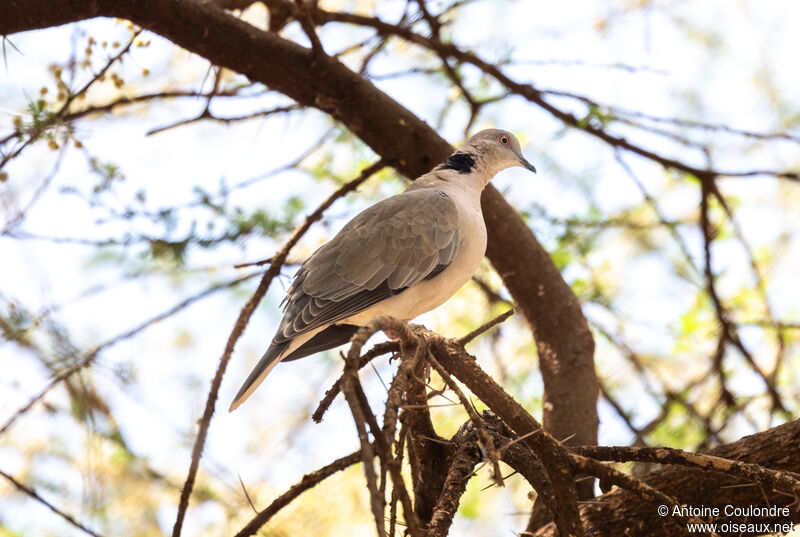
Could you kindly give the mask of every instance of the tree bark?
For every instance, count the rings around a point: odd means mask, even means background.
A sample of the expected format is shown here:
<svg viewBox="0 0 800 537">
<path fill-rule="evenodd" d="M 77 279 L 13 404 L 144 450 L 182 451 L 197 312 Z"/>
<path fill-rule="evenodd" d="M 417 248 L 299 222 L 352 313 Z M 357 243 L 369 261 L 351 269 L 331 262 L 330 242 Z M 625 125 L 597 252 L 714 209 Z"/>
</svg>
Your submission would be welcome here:
<svg viewBox="0 0 800 537">
<path fill-rule="evenodd" d="M 645 477 L 642 481 L 672 496 L 685 505 L 723 508 L 729 504 L 735 506 L 790 506 L 791 514 L 787 516 L 749 518 L 751 522 L 800 523 L 800 512 L 797 498 L 766 490 L 754 483 L 750 486 L 742 486 L 742 480 L 722 473 L 678 466 L 669 466 Z M 686 530 L 673 522 L 672 516 L 658 516 L 657 505 L 646 503 L 628 491 L 616 489 L 581 507 L 581 517 L 588 536 L 606 536 L 649 537 L 656 535 L 666 537 L 687 535 Z M 713 449 L 708 454 L 739 461 L 758 464 L 771 469 L 800 472 L 800 419 Z M 557 534 L 552 523 L 536 532 L 535 537 L 553 537 Z M 740 523 L 747 521 L 741 518 L 722 516 L 715 520 L 719 523 L 730 520 Z M 760 533 L 744 532 L 740 535 L 757 535 Z M 675 506 L 668 506 L 670 512 Z"/>
</svg>

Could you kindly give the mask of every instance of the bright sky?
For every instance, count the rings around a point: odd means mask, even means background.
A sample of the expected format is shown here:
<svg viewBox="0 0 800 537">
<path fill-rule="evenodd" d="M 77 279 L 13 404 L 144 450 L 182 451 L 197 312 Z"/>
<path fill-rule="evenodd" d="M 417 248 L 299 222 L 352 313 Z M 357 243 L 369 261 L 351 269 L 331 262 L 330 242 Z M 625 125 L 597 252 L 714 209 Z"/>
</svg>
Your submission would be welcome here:
<svg viewBox="0 0 800 537">
<path fill-rule="evenodd" d="M 622 11 L 645 2 L 480 2 L 463 9 L 453 40 L 470 46 L 488 60 L 503 57 L 507 51 L 496 43 L 513 45 L 513 56 L 521 64 L 507 69 L 518 80 L 531 81 L 541 88 L 578 93 L 605 103 L 658 115 L 722 122 L 743 129 L 770 131 L 778 128 L 776 101 L 768 95 L 779 94 L 780 105 L 797 113 L 800 79 L 795 73 L 800 37 L 793 21 L 800 20 L 800 3 L 788 1 L 653 2 L 653 7 Z M 195 200 L 192 190 L 196 183 L 213 192 L 223 180 L 232 186 L 280 167 L 300 155 L 325 129 L 325 119 L 317 113 L 238 124 L 226 129 L 215 123 L 145 135 L 148 130 L 193 116 L 204 104 L 190 100 L 153 105 L 148 111 L 142 109 L 76 124 L 81 142 L 93 154 L 119 166 L 126 179 L 105 199 L 121 207 L 142 187 L 147 186 L 147 207 L 158 208 Z M 249 369 L 265 348 L 279 318 L 278 306 L 288 280 L 276 281 L 240 342 L 223 384 L 202 470 L 237 488 L 237 474 L 249 485 L 267 477 L 275 492 L 292 484 L 305 472 L 329 461 L 332 453 L 345 454 L 356 447 L 349 416 L 340 400 L 321 425 L 297 427 L 297 408 L 312 408 L 338 373 L 334 357 L 308 359 L 275 369 L 255 397 L 233 415 L 225 409 Z M 204 407 L 208 384 L 237 313 L 253 286 L 245 293 L 210 298 L 104 353 L 93 371 L 132 449 L 181 482 L 188 466 L 195 421 Z M 53 317 L 70 330 L 71 337 L 87 349 L 165 310 L 209 283 L 208 270 L 177 285 L 165 277 L 123 282 L 115 265 L 88 266 L 92 247 L 0 237 L 0 307 L 14 301 L 36 310 L 63 305 Z M 577 132 L 567 132 L 545 114 L 514 97 L 488 108 L 481 127 L 491 123 L 517 132 L 525 142 L 524 153 L 541 170 L 535 178 L 520 169 L 503 172 L 493 182 L 521 210 L 536 205 L 561 218 L 584 214 L 589 205 L 587 184 L 596 204 L 608 212 L 630 207 L 642 199 L 603 144 Z M 620 240 L 605 244 L 596 262 L 626 286 L 621 290 L 632 339 L 656 352 L 670 346 L 668 328 L 689 305 L 693 290 L 670 275 L 658 257 L 639 259 L 628 266 L 613 264 L 629 254 Z M 47 65 L 64 62 L 70 55 L 70 39 L 124 40 L 127 31 L 109 19 L 11 37 L 17 50 L 7 49 L 5 65 L 0 69 L 0 137 L 11 130 L 14 117 L 47 81 Z M 20 229 L 48 237 L 119 238 L 127 230 L 119 222 L 97 223 L 108 214 L 75 196 L 59 194 L 67 186 L 86 193 L 97 180 L 88 176 L 85 159 L 73 148 L 65 154 L 61 170 Z M 171 45 L 149 33 L 152 46 L 135 49 L 121 73 L 133 92 L 158 91 L 166 74 L 176 86 L 195 89 L 207 65 L 194 55 L 170 55 Z M 775 181 L 732 180 L 725 182 L 747 203 L 740 214 L 745 232 L 754 243 L 771 242 L 779 234 L 796 226 L 797 197 L 776 210 L 773 201 L 781 188 Z M 286 172 L 231 194 L 231 205 L 280 211 L 288 196 L 302 194 L 309 212 L 336 187 L 316 182 L 303 173 Z M 0 378 L 0 422 L 48 382 L 45 370 L 17 345 L 0 344 L 0 362 L 7 373 Z M 5 220 L 11 207 L 24 206 L 53 167 L 57 154 L 40 143 L 8 166 L 9 182 L 0 185 L 0 206 Z M 800 161 L 797 144 L 775 143 L 776 151 L 755 145 L 744 148 L 732 138 L 713 157 L 718 169 L 787 168 Z M 189 267 L 213 268 L 210 278 L 219 282 L 239 274 L 232 264 L 269 257 L 277 245 L 260 239 L 210 252 L 191 252 Z M 376 83 L 434 126 L 446 95 L 422 77 L 397 78 Z M 788 320 L 800 318 L 800 286 L 795 285 L 800 252 L 793 242 L 772 276 L 775 311 Z M 11 473 L 23 471 L 25 460 L 8 440 L 37 439 L 45 411 L 41 404 L 14 426 L 12 437 L 0 438 L 0 468 Z M 659 203 L 668 218 L 687 217 L 697 204 L 688 190 L 671 190 Z M 600 443 L 618 445 L 631 439 L 612 411 L 601 405 Z M 668 186 L 667 178 L 653 165 L 629 157 L 628 162 L 653 194 Z M 641 135 L 636 140 L 668 154 L 703 165 L 702 155 Z M 440 129 L 444 136 L 456 144 L 462 139 L 464 108 L 456 108 Z M 374 73 L 391 73 L 416 64 L 416 54 L 375 61 Z M 241 104 L 219 102 L 213 110 L 219 114 L 247 113 L 272 101 L 260 97 Z M 333 51 L 362 37 L 330 27 L 322 37 Z M 719 252 L 732 284 L 750 276 L 734 266 L 742 252 Z M 52 420 L 52 426 L 65 428 L 63 438 L 70 451 L 85 453 L 84 437 L 68 433 L 69 421 Z M 339 201 L 329 213 L 332 229 L 352 215 L 350 205 Z M 326 230 L 310 232 L 295 255 L 307 255 L 326 236 Z M 619 359 L 611 354 L 597 357 L 604 375 L 622 374 Z M 384 391 L 370 371 L 363 374 L 374 402 L 381 402 Z M 193 520 L 185 535 L 195 536 L 203 522 L 222 515 L 211 510 Z M 114 368 L 130 368 L 138 381 L 121 389 Z M 444 329 L 449 312 L 428 314 L 419 320 Z M 453 535 L 481 532 L 480 523 L 458 522 Z M 90 97 L 98 103 L 114 97 L 110 83 Z M 532 220 L 532 227 L 548 245 L 550 226 Z M 380 4 L 388 20 L 402 3 L 392 1 Z M 175 512 L 167 507 L 161 515 L 165 532 L 171 527 Z M 396 185 L 366 190 L 376 198 L 391 194 Z M 48 401 L 63 406 L 67 396 L 59 389 L 48 396 Z M 337 155 L 336 169 L 352 170 L 348 155 Z M 520 529 L 518 517 L 502 517 L 509 530 Z M 615 12 L 601 36 L 596 30 L 609 12 Z M 137 221 L 139 231 L 157 233 L 152 225 Z M 179 221 L 176 236 L 187 231 L 189 218 Z M 107 290 L 81 296 L 98 285 L 109 285 Z M 698 237 L 685 237 L 699 254 Z M 657 409 L 641 407 L 643 421 Z M 709 50 L 700 46 L 704 40 L 719 41 Z M 381 372 L 385 381 L 391 370 L 382 361 Z M 0 521 L 12 514 L 0 505 Z M 603 312 L 586 309 L 602 323 Z M 282 465 L 264 463 L 279 455 Z M 144 67 L 153 73 L 147 78 L 140 77 Z M 698 30 L 680 31 L 682 23 Z"/>
</svg>

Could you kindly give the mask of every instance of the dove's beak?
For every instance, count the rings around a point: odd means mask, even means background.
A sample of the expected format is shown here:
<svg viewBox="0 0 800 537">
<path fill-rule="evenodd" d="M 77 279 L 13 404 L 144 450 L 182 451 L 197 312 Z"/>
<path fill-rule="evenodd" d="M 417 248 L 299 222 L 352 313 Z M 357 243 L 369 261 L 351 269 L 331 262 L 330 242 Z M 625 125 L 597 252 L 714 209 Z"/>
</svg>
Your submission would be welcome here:
<svg viewBox="0 0 800 537">
<path fill-rule="evenodd" d="M 537 172 L 536 168 L 521 155 L 520 154 L 516 154 L 517 157 L 520 165 L 521 166 L 535 173 Z"/>
</svg>

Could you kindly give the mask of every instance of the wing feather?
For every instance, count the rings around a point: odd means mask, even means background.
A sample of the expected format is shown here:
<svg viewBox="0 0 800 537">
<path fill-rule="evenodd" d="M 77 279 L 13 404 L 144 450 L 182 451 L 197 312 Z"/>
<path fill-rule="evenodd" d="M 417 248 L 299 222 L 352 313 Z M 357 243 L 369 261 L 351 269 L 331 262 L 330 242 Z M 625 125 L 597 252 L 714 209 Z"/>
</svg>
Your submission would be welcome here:
<svg viewBox="0 0 800 537">
<path fill-rule="evenodd" d="M 312 330 L 344 319 L 441 272 L 457 255 L 460 243 L 458 228 L 458 214 L 455 204 L 446 194 L 436 188 L 425 188 L 405 192 L 377 203 L 354 218 L 329 242 L 322 246 L 303 263 L 289 289 L 285 303 L 285 312 L 273 343 L 280 343 Z"/>
</svg>

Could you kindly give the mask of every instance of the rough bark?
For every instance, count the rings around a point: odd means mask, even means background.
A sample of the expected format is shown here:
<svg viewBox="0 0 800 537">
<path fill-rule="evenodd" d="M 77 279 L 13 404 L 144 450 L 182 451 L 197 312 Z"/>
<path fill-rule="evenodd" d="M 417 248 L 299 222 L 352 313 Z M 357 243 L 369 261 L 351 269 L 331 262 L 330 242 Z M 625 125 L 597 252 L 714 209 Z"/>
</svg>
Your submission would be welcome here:
<svg viewBox="0 0 800 537">
<path fill-rule="evenodd" d="M 800 498 L 774 492 L 756 484 L 742 487 L 742 480 L 723 473 L 677 466 L 670 466 L 646 476 L 643 481 L 675 498 L 684 505 L 724 508 L 727 503 L 736 506 L 791 506 L 791 516 L 761 517 L 752 521 L 763 522 L 800 523 Z M 588 536 L 609 536 L 648 537 L 655 535 L 667 537 L 686 535 L 681 527 L 672 523 L 671 516 L 662 517 L 657 514 L 658 505 L 643 502 L 630 492 L 616 489 L 581 507 L 581 516 Z M 728 459 L 759 464 L 771 469 L 800 472 L 800 419 L 713 449 L 708 454 Z M 552 537 L 556 535 L 555 527 L 551 524 L 536 532 L 536 537 Z M 722 516 L 717 521 L 734 520 L 740 523 L 744 520 Z M 740 535 L 754 535 L 758 534 L 745 532 Z"/>
<path fill-rule="evenodd" d="M 459 430 L 450 441 L 455 448 L 442 467 L 447 468 L 446 477 L 433 509 L 427 528 L 428 537 L 444 537 L 448 534 L 463 495 L 475 468 L 483 459 L 474 425 L 468 420 Z"/>
<path fill-rule="evenodd" d="M 425 123 L 401 105 L 337 61 L 252 26 L 207 3 L 189 0 L 12 0 L 0 4 L 0 34 L 5 35 L 103 16 L 128 19 L 219 65 L 241 73 L 304 104 L 324 111 L 345 125 L 402 174 L 412 178 L 426 172 L 450 153 L 453 148 Z M 491 185 L 485 192 L 482 200 L 489 236 L 487 255 L 530 325 L 537 343 L 545 390 L 544 424 L 557 439 L 571 438 L 569 444 L 595 445 L 597 436 L 596 402 L 598 389 L 593 360 L 594 343 L 578 302 L 547 254 L 513 209 Z"/>
<path fill-rule="evenodd" d="M 450 374 L 463 383 L 474 394 L 480 399 L 512 430 L 528 445 L 541 462 L 552 485 L 552 496 L 541 495 L 553 518 L 565 537 L 569 535 L 583 535 L 577 516 L 576 508 L 578 497 L 572 481 L 574 477 L 571 465 L 562 445 L 551 435 L 517 402 L 477 365 L 475 358 L 465 352 L 462 347 L 455 342 L 445 342 L 435 338 L 431 345 L 431 350 L 436 359 Z"/>
<path fill-rule="evenodd" d="M 428 524 L 434 512 L 435 505 L 444 485 L 447 474 L 443 469 L 449 467 L 448 461 L 452 454 L 452 448 L 447 446 L 446 440 L 438 435 L 434 428 L 427 406 L 427 392 L 423 383 L 415 382 L 408 387 L 405 404 L 408 405 L 401 418 L 402 422 L 409 432 L 407 442 L 414 492 L 414 506 L 421 523 Z M 415 375 L 418 378 L 424 378 L 424 363 L 420 363 Z"/>
</svg>

